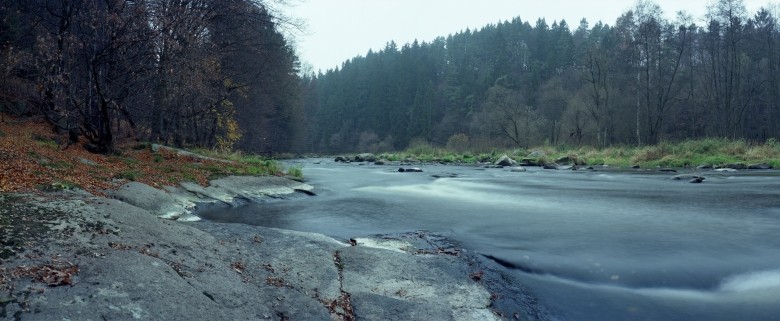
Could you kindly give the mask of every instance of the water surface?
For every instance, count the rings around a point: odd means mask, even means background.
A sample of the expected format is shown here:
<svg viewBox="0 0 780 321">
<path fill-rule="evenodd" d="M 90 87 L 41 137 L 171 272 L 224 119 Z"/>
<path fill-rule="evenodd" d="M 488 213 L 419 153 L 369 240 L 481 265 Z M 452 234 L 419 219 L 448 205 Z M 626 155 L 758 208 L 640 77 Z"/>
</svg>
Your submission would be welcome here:
<svg viewBox="0 0 780 321">
<path fill-rule="evenodd" d="M 242 223 L 321 233 L 343 239 L 364 235 L 426 230 L 445 234 L 470 249 L 501 259 L 520 268 L 507 270 L 517 281 L 529 287 L 559 320 L 777 320 L 780 315 L 780 177 L 768 172 L 729 175 L 709 174 L 704 184 L 670 180 L 671 174 L 654 172 L 585 171 L 580 172 L 531 169 L 525 173 L 461 166 L 426 166 L 423 173 L 397 173 L 396 167 L 332 163 L 327 160 L 298 161 L 310 183 L 318 188 L 318 196 L 290 201 L 276 202 L 205 214 L 204 218 L 217 221 Z M 456 178 L 433 178 L 434 174 L 443 175 L 456 174 Z"/>
</svg>

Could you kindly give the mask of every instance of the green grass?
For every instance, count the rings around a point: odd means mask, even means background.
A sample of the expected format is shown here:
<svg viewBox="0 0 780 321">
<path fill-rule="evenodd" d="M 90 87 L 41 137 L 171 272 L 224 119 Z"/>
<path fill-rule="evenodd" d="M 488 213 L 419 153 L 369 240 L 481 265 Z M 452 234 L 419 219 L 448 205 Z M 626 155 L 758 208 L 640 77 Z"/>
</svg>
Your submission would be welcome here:
<svg viewBox="0 0 780 321">
<path fill-rule="evenodd" d="M 298 178 L 303 178 L 303 172 L 301 167 L 295 166 L 287 169 L 287 175 L 289 175 Z"/>
<path fill-rule="evenodd" d="M 65 161 L 57 160 L 58 161 L 54 161 L 47 163 L 44 164 L 45 167 L 56 170 L 59 169 L 69 169 L 74 167 L 75 166 L 71 163 Z"/>
<path fill-rule="evenodd" d="M 228 165 L 218 168 L 206 168 L 212 172 L 211 178 L 217 178 L 232 175 L 252 175 L 256 176 L 271 175 L 285 175 L 285 169 L 279 162 L 256 155 L 251 155 L 240 152 L 226 152 L 208 149 L 194 149 L 192 152 L 213 158 L 227 160 L 241 164 L 242 166 L 232 166 Z"/>
<path fill-rule="evenodd" d="M 59 144 L 55 141 L 52 138 L 36 134 L 32 136 L 33 140 L 35 140 L 38 145 L 48 147 L 53 149 L 57 149 L 59 148 Z"/>
<path fill-rule="evenodd" d="M 765 163 L 775 168 L 780 168 L 780 142 L 771 139 L 762 144 L 752 143 L 741 140 L 734 140 L 714 138 L 690 140 L 675 143 L 665 142 L 657 145 L 637 147 L 633 146 L 614 146 L 606 148 L 555 146 L 542 146 L 534 148 L 511 150 L 494 150 L 489 153 L 474 154 L 469 152 L 457 153 L 425 144 L 418 144 L 398 154 L 383 154 L 382 157 L 392 161 L 414 158 L 424 162 L 439 161 L 457 163 L 492 162 L 505 153 L 518 160 L 537 150 L 543 151 L 545 155 L 535 160 L 544 162 L 553 161 L 563 156 L 582 161 L 589 165 L 606 165 L 616 167 L 629 167 L 636 164 L 644 168 L 655 167 L 693 167 L 704 164 L 718 166 L 740 162 L 746 164 Z"/>
<path fill-rule="evenodd" d="M 137 180 L 140 176 L 141 175 L 138 171 L 134 171 L 130 170 L 131 171 L 125 171 L 121 172 L 115 176 L 115 178 L 122 179 L 126 179 L 132 181 L 133 181 Z"/>
</svg>

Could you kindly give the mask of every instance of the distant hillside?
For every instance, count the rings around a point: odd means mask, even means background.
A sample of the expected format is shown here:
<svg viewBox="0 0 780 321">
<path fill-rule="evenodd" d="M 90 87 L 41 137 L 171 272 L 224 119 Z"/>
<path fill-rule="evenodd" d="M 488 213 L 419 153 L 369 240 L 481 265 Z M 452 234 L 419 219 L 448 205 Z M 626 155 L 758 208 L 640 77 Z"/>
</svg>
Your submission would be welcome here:
<svg viewBox="0 0 780 321">
<path fill-rule="evenodd" d="M 305 77 L 303 86 L 305 105 L 306 149 L 321 152 L 400 150 L 415 142 L 426 142 L 443 147 L 452 139 L 467 140 L 471 150 L 487 150 L 493 147 L 524 147 L 547 144 L 608 146 L 618 144 L 643 145 L 662 141 L 719 137 L 762 142 L 770 138 L 780 138 L 780 35 L 775 18 L 769 9 L 742 15 L 735 14 L 745 12 L 743 2 L 722 0 L 716 3 L 715 13 L 706 24 L 697 25 L 689 20 L 669 21 L 663 19 L 658 8 L 652 6 L 626 12 L 618 18 L 613 26 L 602 24 L 590 25 L 584 20 L 571 28 L 567 22 L 524 21 L 519 18 L 443 37 L 427 42 L 400 45 L 390 42 L 382 50 L 349 60 L 338 69 Z"/>
</svg>

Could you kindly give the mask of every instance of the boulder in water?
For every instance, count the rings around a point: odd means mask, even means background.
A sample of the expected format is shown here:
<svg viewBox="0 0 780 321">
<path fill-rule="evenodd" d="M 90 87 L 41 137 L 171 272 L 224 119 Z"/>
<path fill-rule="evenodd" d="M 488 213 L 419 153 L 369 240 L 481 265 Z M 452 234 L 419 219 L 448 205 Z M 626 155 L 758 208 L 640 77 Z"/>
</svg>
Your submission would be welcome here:
<svg viewBox="0 0 780 321">
<path fill-rule="evenodd" d="M 698 184 L 696 183 L 701 183 L 706 179 L 703 177 L 696 177 L 692 179 L 688 182 L 691 183 L 693 183 Z"/>
<path fill-rule="evenodd" d="M 494 164 L 494 165 L 503 166 L 515 166 L 518 164 L 515 160 L 511 159 L 508 155 L 502 155 Z"/>
<path fill-rule="evenodd" d="M 705 178 L 701 176 L 692 174 L 680 174 L 672 177 L 673 180 L 694 180 L 699 179 L 703 181 Z"/>
<path fill-rule="evenodd" d="M 355 162 L 375 162 L 377 159 L 375 155 L 371 153 L 362 153 L 355 156 L 354 159 Z"/>
</svg>

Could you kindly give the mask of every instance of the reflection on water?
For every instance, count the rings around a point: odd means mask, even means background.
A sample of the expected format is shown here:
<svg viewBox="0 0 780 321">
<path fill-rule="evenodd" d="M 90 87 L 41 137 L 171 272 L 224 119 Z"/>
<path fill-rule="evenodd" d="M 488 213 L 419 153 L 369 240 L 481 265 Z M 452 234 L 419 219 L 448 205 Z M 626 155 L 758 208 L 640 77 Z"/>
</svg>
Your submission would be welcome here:
<svg viewBox="0 0 780 321">
<path fill-rule="evenodd" d="M 319 190 L 319 196 L 290 202 L 276 202 L 205 215 L 207 219 L 260 225 L 323 233 L 344 239 L 369 234 L 430 230 L 448 235 L 467 247 L 539 273 L 530 274 L 516 269 L 511 274 L 536 292 L 542 301 L 563 320 L 775 320 L 780 310 L 780 260 L 780 177 L 767 175 L 709 176 L 703 185 L 670 180 L 671 175 L 655 173 L 587 172 L 533 170 L 523 173 L 467 167 L 437 166 L 424 167 L 425 173 L 400 173 L 389 167 L 302 163 L 305 175 Z M 457 174 L 457 178 L 434 179 L 431 174 Z"/>
</svg>

